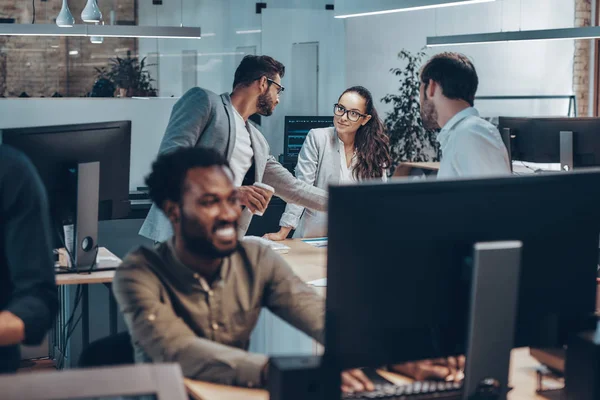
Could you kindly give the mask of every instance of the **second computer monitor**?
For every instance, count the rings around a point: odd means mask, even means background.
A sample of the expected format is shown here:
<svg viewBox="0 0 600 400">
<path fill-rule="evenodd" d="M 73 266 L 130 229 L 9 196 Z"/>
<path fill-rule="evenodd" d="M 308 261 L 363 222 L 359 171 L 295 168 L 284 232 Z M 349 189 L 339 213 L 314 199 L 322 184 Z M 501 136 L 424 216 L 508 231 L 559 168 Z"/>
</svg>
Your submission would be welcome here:
<svg viewBox="0 0 600 400">
<path fill-rule="evenodd" d="M 285 123 L 284 150 L 284 156 L 287 162 L 293 162 L 297 161 L 297 157 L 309 131 L 315 128 L 323 128 L 333 126 L 333 117 L 329 116 L 285 116 Z"/>
<path fill-rule="evenodd" d="M 600 118 L 534 118 L 500 117 L 498 128 L 502 134 L 504 129 L 510 129 L 511 141 L 511 155 L 513 160 L 537 163 L 561 163 L 561 132 L 572 132 L 572 144 L 567 147 L 571 153 L 572 165 L 575 168 L 600 166 Z"/>
<path fill-rule="evenodd" d="M 593 314 L 595 306 L 597 255 L 600 224 L 600 172 L 560 173 L 506 178 L 408 183 L 370 184 L 331 187 L 329 201 L 328 276 L 325 354 L 341 369 L 465 354 L 474 242 L 520 240 L 523 244 L 515 341 L 516 346 L 553 346 L 565 340 L 558 333 L 562 321 Z"/>
</svg>

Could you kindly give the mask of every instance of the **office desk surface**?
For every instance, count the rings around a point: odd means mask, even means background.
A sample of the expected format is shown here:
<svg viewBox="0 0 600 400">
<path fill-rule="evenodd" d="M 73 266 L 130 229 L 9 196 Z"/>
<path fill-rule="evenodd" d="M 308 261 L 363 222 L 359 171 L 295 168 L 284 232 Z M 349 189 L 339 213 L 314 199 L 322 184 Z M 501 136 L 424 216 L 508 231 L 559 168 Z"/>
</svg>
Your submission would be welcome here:
<svg viewBox="0 0 600 400">
<path fill-rule="evenodd" d="M 289 253 L 280 254 L 290 265 L 295 274 L 299 276 L 305 282 L 321 279 L 326 277 L 326 262 L 327 248 L 318 248 L 304 242 L 300 239 L 289 239 L 282 242 L 286 245 L 290 247 Z"/>
<path fill-rule="evenodd" d="M 535 394 L 536 382 L 536 368 L 540 364 L 530 356 L 528 348 L 514 349 L 511 358 L 511 373 L 510 384 L 514 387 L 508 396 L 508 400 L 520 400 L 545 399 L 546 397 Z M 186 379 L 185 384 L 189 394 L 196 400 L 268 400 L 269 396 L 266 390 L 258 389 L 247 389 L 214 384 Z M 409 382 L 404 378 L 399 376 L 400 382 Z"/>
<path fill-rule="evenodd" d="M 95 284 L 102 283 L 111 283 L 114 277 L 115 271 L 113 270 L 95 271 L 88 273 L 60 273 L 56 274 L 56 284 L 59 285 Z M 99 268 L 115 268 L 121 263 L 121 259 L 120 259 L 107 249 L 103 247 L 101 247 L 98 252 L 98 264 Z"/>
</svg>

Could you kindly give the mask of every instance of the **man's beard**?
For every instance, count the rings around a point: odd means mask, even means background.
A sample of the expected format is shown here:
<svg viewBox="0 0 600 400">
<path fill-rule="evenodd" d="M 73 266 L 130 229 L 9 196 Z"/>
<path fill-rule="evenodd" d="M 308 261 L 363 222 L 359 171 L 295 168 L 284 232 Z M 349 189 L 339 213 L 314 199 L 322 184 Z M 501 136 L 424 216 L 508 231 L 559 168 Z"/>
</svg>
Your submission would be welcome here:
<svg viewBox="0 0 600 400">
<path fill-rule="evenodd" d="M 225 250 L 220 250 L 215 247 L 212 242 L 208 240 L 207 235 L 196 234 L 193 232 L 199 232 L 203 230 L 196 221 L 186 217 L 181 209 L 181 233 L 184 246 L 190 252 L 204 258 L 220 258 L 228 256 L 236 250 L 237 246 L 231 249 Z M 216 230 L 224 224 L 216 224 L 214 228 Z M 234 228 L 237 232 L 237 224 L 234 224 Z"/>
<path fill-rule="evenodd" d="M 268 90 L 265 94 L 260 94 L 257 101 L 257 105 L 258 113 L 262 116 L 269 116 L 273 114 L 274 105 L 274 101 L 270 96 Z"/>
<path fill-rule="evenodd" d="M 429 99 L 425 99 L 421 107 L 420 111 L 423 127 L 428 130 L 436 130 L 440 128 L 437 121 L 438 115 L 437 111 L 433 102 Z"/>
</svg>

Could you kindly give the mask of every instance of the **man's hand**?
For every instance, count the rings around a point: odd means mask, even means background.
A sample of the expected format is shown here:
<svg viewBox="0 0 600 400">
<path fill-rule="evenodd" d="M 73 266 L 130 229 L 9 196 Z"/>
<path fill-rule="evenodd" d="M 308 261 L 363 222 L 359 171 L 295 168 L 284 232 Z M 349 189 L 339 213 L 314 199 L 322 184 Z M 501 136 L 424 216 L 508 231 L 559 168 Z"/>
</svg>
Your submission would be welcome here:
<svg viewBox="0 0 600 400">
<path fill-rule="evenodd" d="M 341 376 L 342 380 L 341 390 L 345 393 L 359 392 L 366 391 L 370 391 L 374 390 L 374 385 L 360 369 L 353 369 L 342 372 Z"/>
<path fill-rule="evenodd" d="M 292 228 L 290 227 L 280 227 L 279 231 L 275 233 L 268 233 L 263 236 L 263 238 L 264 238 L 275 241 L 280 241 L 285 240 L 288 236 Z"/>
<path fill-rule="evenodd" d="M 0 311 L 0 346 L 4 346 L 15 345 L 21 343 L 25 338 L 25 329 L 24 322 L 18 317 L 12 313 L 8 311 Z"/>
<path fill-rule="evenodd" d="M 429 380 L 458 381 L 462 381 L 464 377 L 465 356 L 456 357 L 452 357 L 399 364 L 390 366 L 393 371 L 412 378 L 418 381 Z"/>
<path fill-rule="evenodd" d="M 238 194 L 241 204 L 249 208 L 252 213 L 259 212 L 264 212 L 267 207 L 272 194 L 271 192 L 265 189 L 255 186 L 246 185 L 238 188 Z"/>
</svg>

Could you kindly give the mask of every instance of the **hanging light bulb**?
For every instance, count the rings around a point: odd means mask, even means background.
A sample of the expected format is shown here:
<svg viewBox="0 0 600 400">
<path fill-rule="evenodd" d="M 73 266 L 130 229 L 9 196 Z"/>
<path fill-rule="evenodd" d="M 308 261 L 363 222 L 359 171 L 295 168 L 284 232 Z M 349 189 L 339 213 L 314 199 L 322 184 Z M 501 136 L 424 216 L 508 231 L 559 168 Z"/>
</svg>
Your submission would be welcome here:
<svg viewBox="0 0 600 400">
<path fill-rule="evenodd" d="M 71 27 L 75 24 L 75 20 L 69 9 L 67 2 L 67 0 L 63 0 L 62 5 L 62 7 L 56 19 L 56 24 L 60 27 Z"/>
<path fill-rule="evenodd" d="M 97 0 L 87 0 L 86 5 L 81 14 L 81 17 L 84 22 L 100 22 L 102 19 L 102 14 L 97 5 Z"/>
<path fill-rule="evenodd" d="M 103 37 L 101 36 L 91 36 L 90 38 L 90 42 L 94 44 L 99 44 L 103 43 Z M 96 21 L 95 25 L 99 25 L 101 23 L 97 22 Z M 104 22 L 102 22 L 102 25 L 104 25 Z"/>
</svg>

